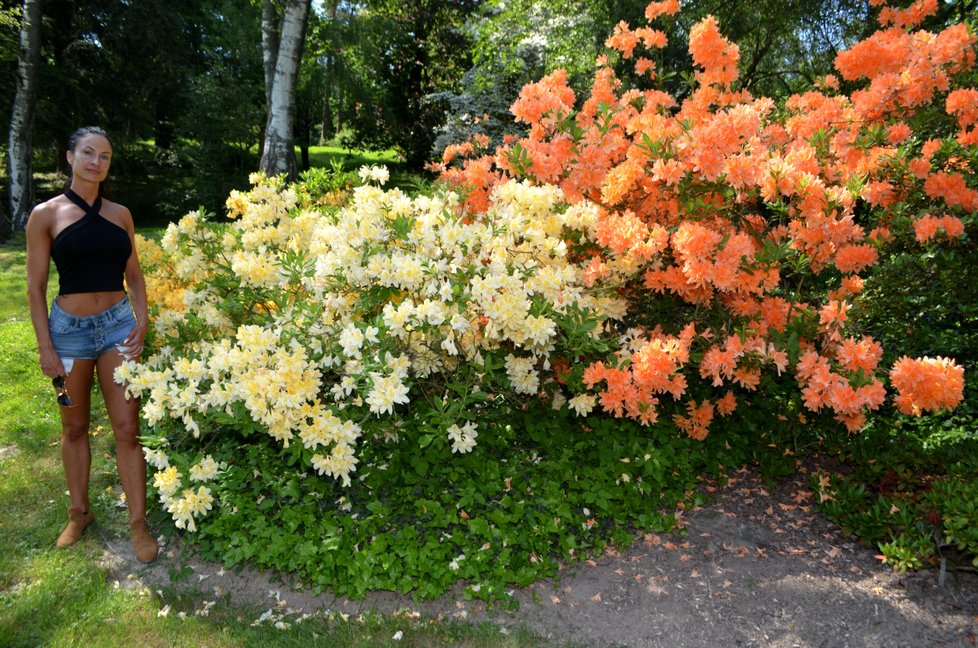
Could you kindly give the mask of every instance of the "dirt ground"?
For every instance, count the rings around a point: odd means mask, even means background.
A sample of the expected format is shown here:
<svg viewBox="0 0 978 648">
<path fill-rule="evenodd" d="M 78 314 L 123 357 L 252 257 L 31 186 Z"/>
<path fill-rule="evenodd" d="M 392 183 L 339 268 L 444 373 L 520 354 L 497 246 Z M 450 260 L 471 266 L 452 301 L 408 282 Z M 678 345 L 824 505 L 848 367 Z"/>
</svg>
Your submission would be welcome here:
<svg viewBox="0 0 978 648">
<path fill-rule="evenodd" d="M 291 589 L 265 574 L 247 571 L 236 574 L 217 565 L 193 559 L 170 547 L 153 566 L 136 563 L 128 539 L 108 540 L 105 556 L 113 578 L 154 588 L 170 582 L 169 572 L 188 563 L 193 573 L 178 586 L 195 588 L 205 595 L 266 609 L 266 621 L 293 620 L 310 613 L 408 612 L 431 617 L 487 620 L 505 627 L 527 626 L 537 634 L 560 643 L 589 646 L 668 647 L 724 646 L 790 648 L 975 646 L 978 633 L 978 573 L 962 570 L 948 570 L 944 587 L 939 586 L 937 569 L 898 575 L 876 558 L 874 551 L 844 538 L 816 510 L 803 473 L 769 489 L 758 476 L 744 469 L 722 487 L 704 483 L 711 502 L 684 514 L 685 534 L 642 535 L 625 553 L 612 552 L 564 569 L 557 580 L 542 582 L 512 593 L 520 603 L 518 611 L 487 610 L 485 604 L 450 594 L 433 601 L 415 602 L 405 596 L 378 591 L 359 601 Z"/>
</svg>

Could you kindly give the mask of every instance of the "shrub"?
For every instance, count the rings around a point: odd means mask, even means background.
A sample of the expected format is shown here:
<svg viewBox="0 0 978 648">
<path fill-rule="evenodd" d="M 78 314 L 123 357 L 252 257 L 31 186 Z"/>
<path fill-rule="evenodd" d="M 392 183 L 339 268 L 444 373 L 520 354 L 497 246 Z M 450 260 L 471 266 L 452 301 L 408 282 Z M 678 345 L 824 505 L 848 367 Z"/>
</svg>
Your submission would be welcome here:
<svg viewBox="0 0 978 648">
<path fill-rule="evenodd" d="M 974 37 L 960 24 L 933 35 L 916 29 L 919 14 L 898 14 L 903 27 L 884 29 L 837 58 L 843 78 L 867 83 L 850 97 L 837 93 L 833 79 L 779 107 L 736 88 L 737 49 L 708 17 L 690 31 L 690 50 L 699 69 L 693 93 L 680 104 L 661 91 L 622 90 L 609 66 L 600 66 L 590 95 L 579 109 L 561 71 L 525 87 L 512 112 L 530 126 L 529 136 L 443 172 L 447 188 L 411 197 L 398 190 L 383 191 L 387 170 L 367 167 L 342 208 L 312 202 L 324 179 L 309 177 L 304 188 L 255 175 L 251 192 L 231 192 L 228 225 L 209 224 L 204 213 L 191 213 L 168 230 L 158 250 L 143 243 L 156 319 L 156 352 L 140 365 L 126 364 L 116 375 L 143 399 L 143 415 L 156 434 L 147 443 L 156 491 L 178 526 L 192 531 L 218 503 L 226 558 L 292 568 L 298 545 L 310 571 L 321 556 L 297 528 L 356 538 L 340 522 L 347 504 L 356 520 L 389 512 L 376 490 L 392 466 L 406 485 L 419 484 L 435 467 L 439 479 L 466 479 L 454 472 L 483 447 L 502 463 L 504 447 L 531 464 L 541 428 L 559 467 L 599 451 L 601 490 L 589 511 L 604 511 L 615 538 L 619 523 L 659 524 L 611 503 L 611 487 L 673 501 L 692 465 L 659 457 L 681 435 L 700 441 L 698 466 L 711 466 L 780 428 L 779 435 L 834 419 L 854 433 L 885 400 L 884 348 L 856 327 L 865 281 L 886 246 L 917 239 L 967 238 L 978 202 L 972 174 L 974 120 L 953 93 L 975 64 Z M 407 556 L 406 581 L 369 580 L 370 586 L 422 588 L 417 574 L 436 554 L 443 561 L 467 532 L 500 552 L 516 541 L 499 530 L 516 517 L 486 512 L 474 522 L 461 499 L 447 517 L 466 520 L 434 537 L 447 503 L 416 490 L 423 525 L 387 541 L 403 548 L 423 539 L 427 554 Z M 960 403 L 964 378 L 954 360 L 925 358 L 902 361 L 890 372 L 902 409 L 918 414 Z M 640 42 L 651 50 L 664 44 L 660 31 L 620 25 L 607 43 L 629 59 Z M 577 514 L 553 501 L 562 511 L 530 528 L 530 535 L 553 532 L 565 557 L 579 542 L 560 529 Z M 376 559 L 389 571 L 391 554 L 360 555 L 347 549 L 326 581 L 380 573 L 348 566 Z M 501 510 L 516 505 L 497 500 L 499 476 L 472 492 L 450 487 L 450 495 Z M 607 456 L 599 449 L 622 428 L 657 445 L 641 451 L 617 440 Z M 641 482 L 627 467 L 609 482 L 613 462 L 653 464 Z M 950 134 L 934 137 L 914 121 L 925 111 Z M 298 489 L 314 473 L 334 478 L 341 486 Z M 321 502 L 296 518 L 290 503 L 307 496 Z M 479 153 L 484 141 L 446 151 L 446 158 Z M 650 4 L 649 18 L 677 10 L 677 2 Z M 732 416 L 751 423 L 746 434 L 730 435 Z M 287 523 L 294 540 L 265 545 Z M 939 389 L 920 389 L 919 375 L 939 376 Z M 527 549 L 518 570 L 545 559 Z M 251 470 L 253 504 L 240 497 Z M 272 473 L 248 462 L 274 460 Z M 495 584 L 523 581 L 496 575 Z M 548 415 L 563 425 L 537 424 Z M 331 501 L 337 487 L 351 493 Z M 595 436 L 577 443 L 581 429 Z"/>
</svg>

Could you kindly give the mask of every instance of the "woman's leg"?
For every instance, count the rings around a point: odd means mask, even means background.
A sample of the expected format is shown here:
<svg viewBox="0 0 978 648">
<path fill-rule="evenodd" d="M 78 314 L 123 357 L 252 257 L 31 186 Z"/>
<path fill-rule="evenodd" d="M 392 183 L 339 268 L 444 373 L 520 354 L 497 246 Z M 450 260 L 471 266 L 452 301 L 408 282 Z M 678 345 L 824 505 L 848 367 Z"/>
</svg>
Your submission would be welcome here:
<svg viewBox="0 0 978 648">
<path fill-rule="evenodd" d="M 123 357 L 116 349 L 102 353 L 96 362 L 99 381 L 115 436 L 117 469 L 129 509 L 130 525 L 136 559 L 145 562 L 152 562 L 158 554 L 158 544 L 146 525 L 146 469 L 145 458 L 139 440 L 139 400 L 126 397 L 124 386 L 114 382 L 114 371 L 123 361 Z"/>
<path fill-rule="evenodd" d="M 91 451 L 89 442 L 90 410 L 90 396 L 93 377 L 94 360 L 75 360 L 65 383 L 66 390 L 71 402 L 70 406 L 59 406 L 62 420 L 61 447 L 63 465 L 71 502 L 68 511 L 68 524 L 57 539 L 56 546 L 67 547 L 78 541 L 85 529 L 93 519 L 89 498 L 89 482 L 91 459 Z"/>
<path fill-rule="evenodd" d="M 89 441 L 90 413 L 90 398 L 95 360 L 75 360 L 65 383 L 71 402 L 69 407 L 59 406 L 62 420 L 61 447 L 62 459 L 72 508 L 87 512 L 90 508 L 89 497 L 89 480 L 91 460 L 91 451 Z"/>
<path fill-rule="evenodd" d="M 139 432 L 139 400 L 126 398 L 124 386 L 114 382 L 114 371 L 123 361 L 121 354 L 115 349 L 102 353 L 96 362 L 99 382 L 116 441 L 116 459 L 119 478 L 126 496 L 131 521 L 144 519 L 146 512 L 146 465 L 142 448 L 138 440 Z"/>
</svg>

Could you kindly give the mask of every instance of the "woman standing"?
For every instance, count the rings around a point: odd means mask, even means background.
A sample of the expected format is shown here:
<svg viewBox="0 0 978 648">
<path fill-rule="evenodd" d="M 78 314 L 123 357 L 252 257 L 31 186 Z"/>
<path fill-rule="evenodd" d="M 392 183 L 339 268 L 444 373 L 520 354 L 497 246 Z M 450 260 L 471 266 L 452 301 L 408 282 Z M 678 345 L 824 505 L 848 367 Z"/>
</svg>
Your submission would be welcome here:
<svg viewBox="0 0 978 648">
<path fill-rule="evenodd" d="M 74 133 L 68 141 L 67 160 L 70 170 L 70 182 L 66 192 L 35 207 L 27 223 L 27 283 L 31 317 L 38 344 L 41 370 L 57 387 L 62 423 L 62 458 L 70 497 L 69 522 L 55 543 L 62 548 L 76 543 L 93 519 L 88 493 L 91 456 L 89 437 L 91 388 L 96 373 L 115 436 L 118 474 L 126 497 L 136 558 L 146 563 L 155 559 L 159 546 L 146 525 L 146 466 L 139 440 L 139 401 L 127 398 L 124 386 L 115 382 L 113 372 L 123 361 L 139 359 L 148 327 L 145 281 L 136 255 L 133 220 L 127 207 L 102 199 L 101 185 L 109 170 L 113 148 L 103 129 L 85 126 Z M 58 271 L 59 291 L 48 312 L 46 297 L 50 261 L 54 259 Z"/>
</svg>

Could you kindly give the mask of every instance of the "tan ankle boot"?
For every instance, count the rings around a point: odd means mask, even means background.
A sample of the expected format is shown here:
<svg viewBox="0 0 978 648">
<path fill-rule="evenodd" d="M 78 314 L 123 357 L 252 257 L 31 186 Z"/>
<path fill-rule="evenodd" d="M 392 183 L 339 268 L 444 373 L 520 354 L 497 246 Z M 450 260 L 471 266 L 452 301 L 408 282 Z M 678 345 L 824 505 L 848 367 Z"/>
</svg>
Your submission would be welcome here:
<svg viewBox="0 0 978 648">
<path fill-rule="evenodd" d="M 157 556 L 159 549 L 158 544 L 156 540 L 149 530 L 144 519 L 136 520 L 130 522 L 131 533 L 135 551 L 136 558 L 140 561 L 146 563 L 152 562 Z"/>
<path fill-rule="evenodd" d="M 85 529 L 94 519 L 93 512 L 90 507 L 87 511 L 83 511 L 77 508 L 68 508 L 69 522 L 56 541 L 56 547 L 67 547 L 77 542 L 80 538 Z"/>
</svg>

